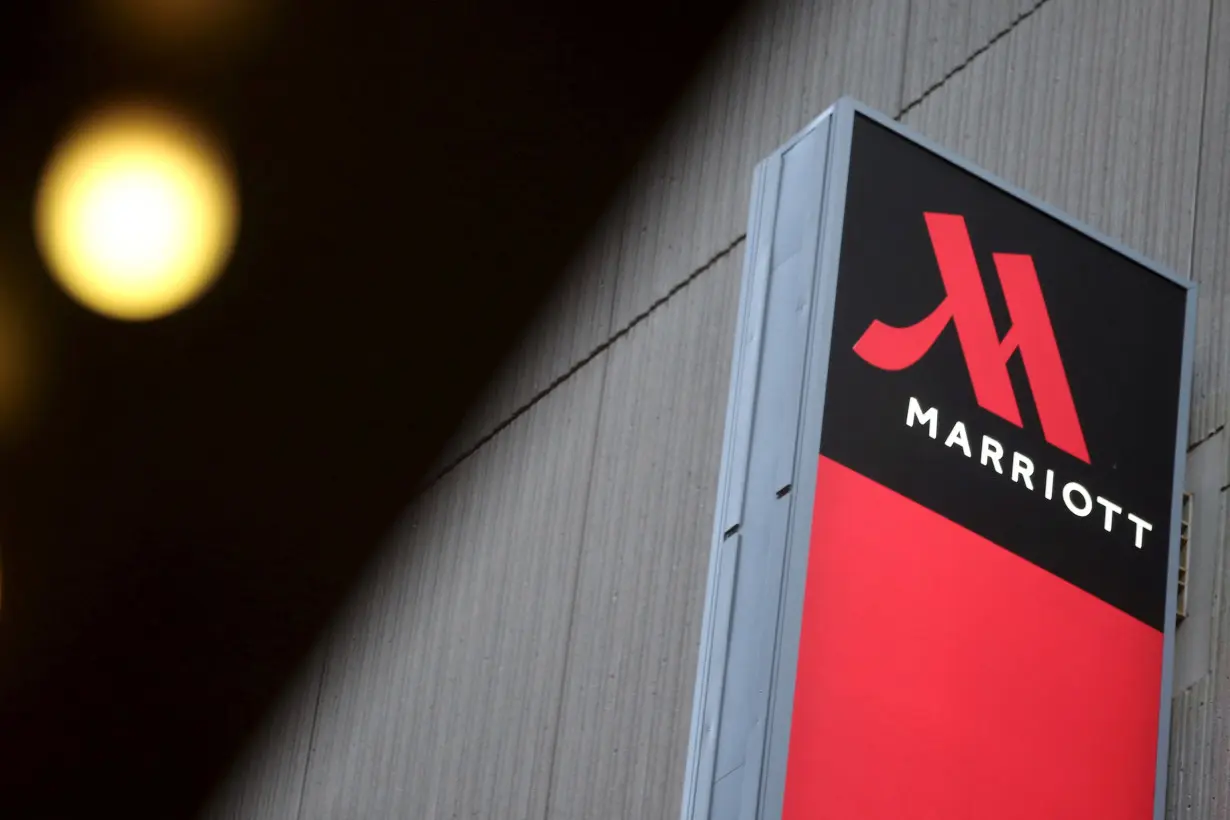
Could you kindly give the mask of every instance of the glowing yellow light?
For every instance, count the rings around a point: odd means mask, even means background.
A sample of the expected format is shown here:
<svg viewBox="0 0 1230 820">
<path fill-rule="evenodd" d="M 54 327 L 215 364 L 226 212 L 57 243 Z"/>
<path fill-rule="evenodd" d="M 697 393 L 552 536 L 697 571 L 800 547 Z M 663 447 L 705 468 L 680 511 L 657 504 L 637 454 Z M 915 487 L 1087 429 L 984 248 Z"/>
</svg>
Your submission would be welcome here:
<svg viewBox="0 0 1230 820">
<path fill-rule="evenodd" d="M 45 170 L 35 208 L 35 228 L 41 251 L 54 277 L 69 294 L 86 306 L 108 316 L 129 320 L 153 319 L 178 310 L 201 295 L 217 278 L 233 247 L 238 217 L 237 193 L 227 164 L 201 133 L 176 116 L 153 108 L 128 106 L 105 109 L 81 124 L 55 151 Z"/>
</svg>

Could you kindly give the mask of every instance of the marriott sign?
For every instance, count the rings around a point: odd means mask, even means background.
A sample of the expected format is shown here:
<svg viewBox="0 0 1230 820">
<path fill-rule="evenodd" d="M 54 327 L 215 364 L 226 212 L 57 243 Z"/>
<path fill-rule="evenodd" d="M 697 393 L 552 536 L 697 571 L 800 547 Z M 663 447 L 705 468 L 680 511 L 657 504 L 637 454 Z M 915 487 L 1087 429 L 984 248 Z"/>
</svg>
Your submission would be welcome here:
<svg viewBox="0 0 1230 820">
<path fill-rule="evenodd" d="M 693 733 L 686 820 L 738 815 L 761 820 L 968 818 L 975 820 L 1163 820 L 1180 510 L 1186 448 L 1195 287 L 854 101 L 844 100 L 759 165 L 753 194 Z"/>
<path fill-rule="evenodd" d="M 1150 819 L 1156 806 L 1166 658 L 1174 620 L 1171 588 L 1184 349 L 1191 290 L 1046 209 L 869 117 L 854 116 L 844 194 L 839 248 L 819 277 L 836 277 L 824 355 L 827 363 L 820 430 L 793 700 L 784 819 L 847 816 L 870 820 L 934 817 Z M 857 802 L 834 807 L 832 795 L 858 792 Z"/>
</svg>

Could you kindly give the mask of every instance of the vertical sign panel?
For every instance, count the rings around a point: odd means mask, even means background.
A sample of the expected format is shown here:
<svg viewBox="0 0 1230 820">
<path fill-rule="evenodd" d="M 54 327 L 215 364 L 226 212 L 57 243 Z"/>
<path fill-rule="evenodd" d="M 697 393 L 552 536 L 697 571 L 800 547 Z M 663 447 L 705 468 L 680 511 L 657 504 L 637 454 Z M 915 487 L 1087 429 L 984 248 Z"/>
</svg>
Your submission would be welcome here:
<svg viewBox="0 0 1230 820">
<path fill-rule="evenodd" d="M 739 775 L 740 807 L 713 804 L 708 817 L 891 820 L 918 818 L 1151 820 L 1162 804 L 1174 607 L 1174 553 L 1185 440 L 1194 290 L 1146 262 L 850 101 L 836 107 L 833 158 L 822 181 L 827 198 L 809 279 L 816 296 L 797 456 L 791 527 L 783 537 L 787 571 L 778 592 L 772 703 L 752 716 L 766 724 L 762 768 Z M 730 702 L 703 718 L 721 734 L 728 715 L 747 707 Z M 741 551 L 755 556 L 763 547 L 745 532 Z M 751 439 L 752 452 L 768 445 L 765 434 Z M 773 374 L 776 363 L 766 356 L 759 372 Z M 727 638 L 738 634 L 738 610 Z"/>
<path fill-rule="evenodd" d="M 784 816 L 786 820 L 944 818 L 1149 820 L 1154 812 L 1175 466 L 1188 290 L 866 117 L 854 119 L 794 697 Z"/>
</svg>

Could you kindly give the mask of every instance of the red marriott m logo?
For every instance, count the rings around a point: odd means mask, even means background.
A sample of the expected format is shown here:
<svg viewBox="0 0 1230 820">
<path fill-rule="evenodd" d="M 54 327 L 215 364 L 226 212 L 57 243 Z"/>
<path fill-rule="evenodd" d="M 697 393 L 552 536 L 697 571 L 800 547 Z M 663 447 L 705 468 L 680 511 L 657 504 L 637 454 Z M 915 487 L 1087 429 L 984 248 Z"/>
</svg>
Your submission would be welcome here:
<svg viewBox="0 0 1230 820">
<path fill-rule="evenodd" d="M 954 322 L 978 404 L 1017 426 L 1023 426 L 1006 361 L 1019 349 L 1046 441 L 1088 464 L 1089 455 L 1031 256 L 995 253 L 993 257 L 1013 325 L 1002 340 L 998 337 L 963 216 L 925 212 L 925 219 L 947 295 L 930 315 L 910 327 L 896 328 L 874 320 L 853 348 L 860 357 L 878 368 L 894 371 L 911 367 L 927 352 L 950 321 Z"/>
</svg>

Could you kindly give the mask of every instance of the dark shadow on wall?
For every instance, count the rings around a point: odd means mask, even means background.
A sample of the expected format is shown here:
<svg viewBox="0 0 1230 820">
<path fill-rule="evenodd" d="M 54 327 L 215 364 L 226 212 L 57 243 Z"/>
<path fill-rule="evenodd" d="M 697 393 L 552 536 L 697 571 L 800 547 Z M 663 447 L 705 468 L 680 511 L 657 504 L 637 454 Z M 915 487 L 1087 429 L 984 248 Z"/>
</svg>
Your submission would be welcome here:
<svg viewBox="0 0 1230 820">
<path fill-rule="evenodd" d="M 316 1 L 275 3 L 264 30 L 236 50 L 140 52 L 102 37 L 68 1 L 0 6 L 0 290 L 14 298 L 32 331 L 40 387 L 28 424 L 0 440 L 0 530 L 5 585 L 0 620 L 0 817 L 191 817 L 240 750 L 401 511 L 449 434 L 594 222 L 736 5 L 735 0 L 634 0 L 606 8 L 563 1 L 434 3 Z M 29 204 L 45 153 L 82 103 L 129 88 L 190 102 L 227 133 L 241 177 L 244 219 L 237 255 L 221 283 L 193 308 L 160 322 L 127 326 L 97 318 L 65 299 L 41 269 L 29 231 Z"/>
</svg>

